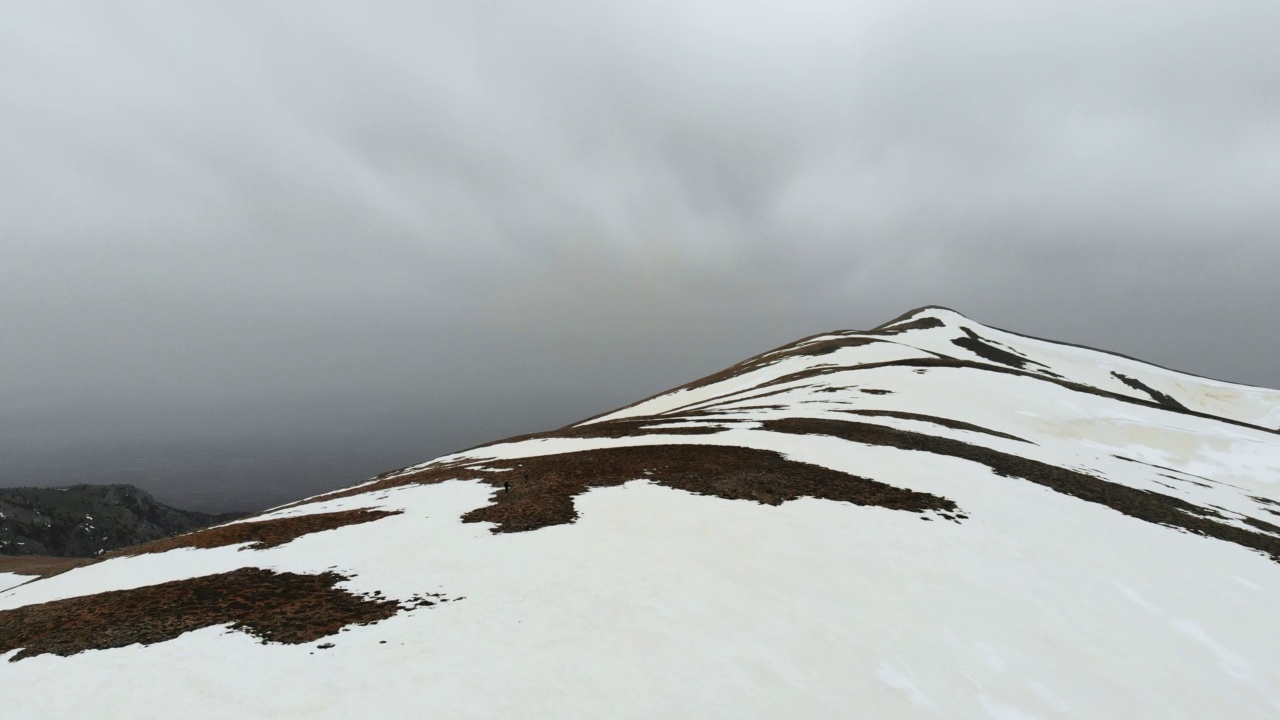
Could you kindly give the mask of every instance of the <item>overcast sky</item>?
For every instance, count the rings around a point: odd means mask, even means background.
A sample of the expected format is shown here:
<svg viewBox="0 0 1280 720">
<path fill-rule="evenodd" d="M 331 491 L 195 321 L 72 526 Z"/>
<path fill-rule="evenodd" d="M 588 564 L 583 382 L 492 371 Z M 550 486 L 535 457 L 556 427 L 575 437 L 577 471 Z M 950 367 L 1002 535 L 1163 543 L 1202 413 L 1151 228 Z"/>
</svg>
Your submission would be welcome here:
<svg viewBox="0 0 1280 720">
<path fill-rule="evenodd" d="M 77 3 L 8 2 L 0 29 L 0 434 L 8 443 L 173 437 L 355 438 L 399 433 L 420 459 L 498 436 L 563 424 L 719 369 L 746 356 L 817 331 L 870 327 L 921 304 L 945 304 L 989 325 L 1107 348 L 1218 378 L 1280 387 L 1277 272 L 1280 261 L 1280 5 L 1275 0 L 867 1 L 580 1 Z"/>
</svg>

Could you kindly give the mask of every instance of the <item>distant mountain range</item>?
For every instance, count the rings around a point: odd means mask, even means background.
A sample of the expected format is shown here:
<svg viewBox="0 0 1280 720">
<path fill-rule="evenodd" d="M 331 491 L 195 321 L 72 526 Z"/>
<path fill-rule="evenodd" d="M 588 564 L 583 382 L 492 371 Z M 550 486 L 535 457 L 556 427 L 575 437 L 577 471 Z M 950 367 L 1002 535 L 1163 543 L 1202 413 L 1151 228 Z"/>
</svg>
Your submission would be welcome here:
<svg viewBox="0 0 1280 720">
<path fill-rule="evenodd" d="M 1280 392 L 1202 378 L 1106 352 L 1015 334 L 930 306 L 870 330 L 825 332 L 764 353 L 713 375 L 574 425 L 470 448 L 229 523 L 102 554 L 79 567 L 15 567 L 0 577 L 0 715 L 25 718 L 129 718 L 150 713 L 185 718 L 956 718 L 1277 719 L 1280 704 Z M 92 537 L 104 515 L 66 504 L 57 516 Z"/>
<path fill-rule="evenodd" d="M 216 515 L 181 510 L 159 503 L 148 493 L 131 485 L 75 485 L 61 488 L 0 488 L 0 555 L 78 557 L 88 557 L 228 521 L 243 517 L 243 512 Z"/>
</svg>

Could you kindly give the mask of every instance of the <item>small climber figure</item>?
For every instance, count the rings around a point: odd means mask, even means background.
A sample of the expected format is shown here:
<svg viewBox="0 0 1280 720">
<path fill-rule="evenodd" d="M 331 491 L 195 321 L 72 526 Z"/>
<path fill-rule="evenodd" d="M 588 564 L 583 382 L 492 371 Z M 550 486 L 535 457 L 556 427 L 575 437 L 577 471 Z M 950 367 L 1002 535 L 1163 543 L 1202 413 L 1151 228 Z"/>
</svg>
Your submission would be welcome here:
<svg viewBox="0 0 1280 720">
<path fill-rule="evenodd" d="M 508 482 L 504 482 L 504 493 L 505 493 L 509 492 L 510 488 L 510 483 Z"/>
</svg>

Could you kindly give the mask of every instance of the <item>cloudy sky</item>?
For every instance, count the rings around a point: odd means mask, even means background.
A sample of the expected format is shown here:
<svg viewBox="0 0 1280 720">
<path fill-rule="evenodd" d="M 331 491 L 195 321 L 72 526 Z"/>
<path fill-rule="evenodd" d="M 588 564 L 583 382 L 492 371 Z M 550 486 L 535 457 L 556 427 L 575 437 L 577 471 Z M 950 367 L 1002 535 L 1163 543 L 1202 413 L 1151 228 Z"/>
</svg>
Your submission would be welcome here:
<svg viewBox="0 0 1280 720">
<path fill-rule="evenodd" d="M 821 330 L 870 327 L 921 304 L 945 304 L 989 325 L 1107 348 L 1218 378 L 1280 387 L 1280 340 L 1275 321 L 1280 242 L 1280 4 L 1271 0 L 1007 0 L 611 1 L 70 3 L 45 0 L 8 3 L 0 33 L 0 439 L 11 458 L 35 447 L 192 441 L 351 449 L 372 472 L 504 435 L 563 424 L 719 369 L 748 355 Z"/>
</svg>

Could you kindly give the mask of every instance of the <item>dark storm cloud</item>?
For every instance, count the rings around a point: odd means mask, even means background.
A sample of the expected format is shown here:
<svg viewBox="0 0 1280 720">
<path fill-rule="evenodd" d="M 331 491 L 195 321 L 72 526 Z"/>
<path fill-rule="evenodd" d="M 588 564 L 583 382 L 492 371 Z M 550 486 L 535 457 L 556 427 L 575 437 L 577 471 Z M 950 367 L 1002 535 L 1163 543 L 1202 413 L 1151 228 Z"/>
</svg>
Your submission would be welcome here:
<svg viewBox="0 0 1280 720">
<path fill-rule="evenodd" d="M 569 421 L 719 368 L 770 346 L 829 328 L 871 326 L 920 303 L 944 303 L 994 325 L 1123 351 L 1191 371 L 1277 387 L 1271 271 L 1280 264 L 1280 6 L 1273 2 L 605 2 L 23 4 L 7 9 L 0 44 L 0 428 L 10 437 L 241 433 L 302 437 L 394 422 L 429 455 L 453 445 Z"/>
</svg>

